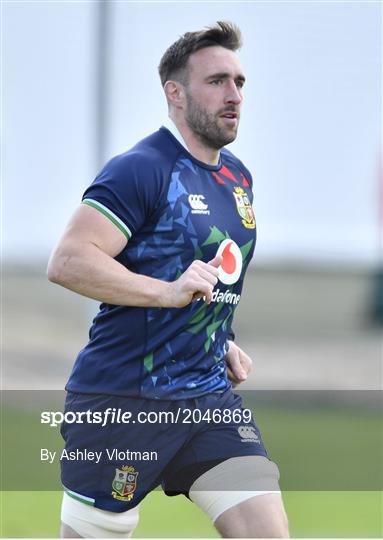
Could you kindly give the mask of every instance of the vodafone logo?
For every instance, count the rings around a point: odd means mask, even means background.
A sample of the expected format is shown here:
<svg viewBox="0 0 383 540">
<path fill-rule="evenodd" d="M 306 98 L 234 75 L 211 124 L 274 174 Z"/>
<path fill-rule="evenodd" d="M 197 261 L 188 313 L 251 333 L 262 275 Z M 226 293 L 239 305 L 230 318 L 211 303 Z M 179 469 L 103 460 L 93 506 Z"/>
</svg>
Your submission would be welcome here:
<svg viewBox="0 0 383 540">
<path fill-rule="evenodd" d="M 243 263 L 242 254 L 237 244 L 232 239 L 225 239 L 220 245 L 217 251 L 217 255 L 221 255 L 223 258 L 222 264 L 219 268 L 219 273 L 218 280 L 227 285 L 235 283 L 240 278 Z"/>
</svg>

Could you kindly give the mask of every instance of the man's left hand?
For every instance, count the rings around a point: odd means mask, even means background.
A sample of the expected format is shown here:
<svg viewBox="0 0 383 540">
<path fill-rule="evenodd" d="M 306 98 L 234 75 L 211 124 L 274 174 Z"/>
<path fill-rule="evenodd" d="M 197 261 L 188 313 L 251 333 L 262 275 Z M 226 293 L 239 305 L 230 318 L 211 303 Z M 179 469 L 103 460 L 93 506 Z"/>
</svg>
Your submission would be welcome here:
<svg viewBox="0 0 383 540">
<path fill-rule="evenodd" d="M 225 359 L 227 366 L 228 377 L 234 387 L 243 382 L 247 379 L 248 375 L 252 368 L 252 361 L 250 357 L 239 347 L 232 341 L 228 340 L 229 349 L 225 357 Z"/>
</svg>

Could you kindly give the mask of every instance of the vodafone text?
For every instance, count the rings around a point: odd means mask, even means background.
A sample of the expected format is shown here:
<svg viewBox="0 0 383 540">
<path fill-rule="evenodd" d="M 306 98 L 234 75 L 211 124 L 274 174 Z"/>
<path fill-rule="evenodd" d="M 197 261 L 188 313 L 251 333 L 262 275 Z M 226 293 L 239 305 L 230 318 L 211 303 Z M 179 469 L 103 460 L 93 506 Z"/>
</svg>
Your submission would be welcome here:
<svg viewBox="0 0 383 540">
<path fill-rule="evenodd" d="M 218 289 L 214 290 L 212 294 L 212 300 L 213 302 L 217 302 L 228 303 L 236 305 L 239 303 L 241 296 L 240 294 L 230 293 L 232 292 L 228 291 L 223 292 L 218 288 Z M 198 300 L 200 300 L 205 301 L 203 300 L 207 297 L 203 297 Z"/>
</svg>

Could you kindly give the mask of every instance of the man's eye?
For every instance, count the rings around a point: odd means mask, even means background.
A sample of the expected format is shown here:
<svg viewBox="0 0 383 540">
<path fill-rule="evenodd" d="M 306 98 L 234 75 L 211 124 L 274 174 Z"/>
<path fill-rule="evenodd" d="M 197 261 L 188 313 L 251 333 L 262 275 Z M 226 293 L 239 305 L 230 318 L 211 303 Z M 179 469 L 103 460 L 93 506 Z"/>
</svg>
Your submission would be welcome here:
<svg viewBox="0 0 383 540">
<path fill-rule="evenodd" d="M 238 81 L 237 80 L 236 85 L 238 88 L 243 88 L 244 84 L 244 82 L 242 81 Z"/>
<path fill-rule="evenodd" d="M 211 84 L 218 85 L 222 84 L 222 80 L 220 79 L 215 80 L 211 81 Z"/>
</svg>

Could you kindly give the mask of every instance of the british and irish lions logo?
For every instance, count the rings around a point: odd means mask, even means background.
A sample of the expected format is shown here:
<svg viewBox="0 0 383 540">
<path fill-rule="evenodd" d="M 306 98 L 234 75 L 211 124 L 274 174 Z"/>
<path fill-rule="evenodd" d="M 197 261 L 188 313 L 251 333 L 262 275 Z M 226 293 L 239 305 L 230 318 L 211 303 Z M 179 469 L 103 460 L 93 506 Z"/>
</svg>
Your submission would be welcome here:
<svg viewBox="0 0 383 540">
<path fill-rule="evenodd" d="M 130 501 L 133 497 L 135 491 L 137 487 L 137 477 L 139 473 L 135 471 L 134 467 L 126 465 L 121 468 L 123 469 L 116 469 L 115 477 L 112 483 L 112 489 L 113 487 L 112 496 L 116 499 L 122 501 Z"/>
<path fill-rule="evenodd" d="M 219 273 L 218 277 L 219 281 L 226 285 L 230 285 L 238 281 L 241 274 L 243 263 L 242 254 L 237 244 L 232 239 L 225 239 L 220 245 L 217 251 L 217 255 L 222 255 L 223 260 L 219 269 Z"/>
<path fill-rule="evenodd" d="M 242 224 L 245 228 L 250 229 L 255 229 L 256 225 L 255 221 L 254 212 L 250 201 L 247 195 L 244 190 L 240 187 L 235 187 L 233 194 L 236 204 L 238 213 L 242 219 Z"/>
</svg>

